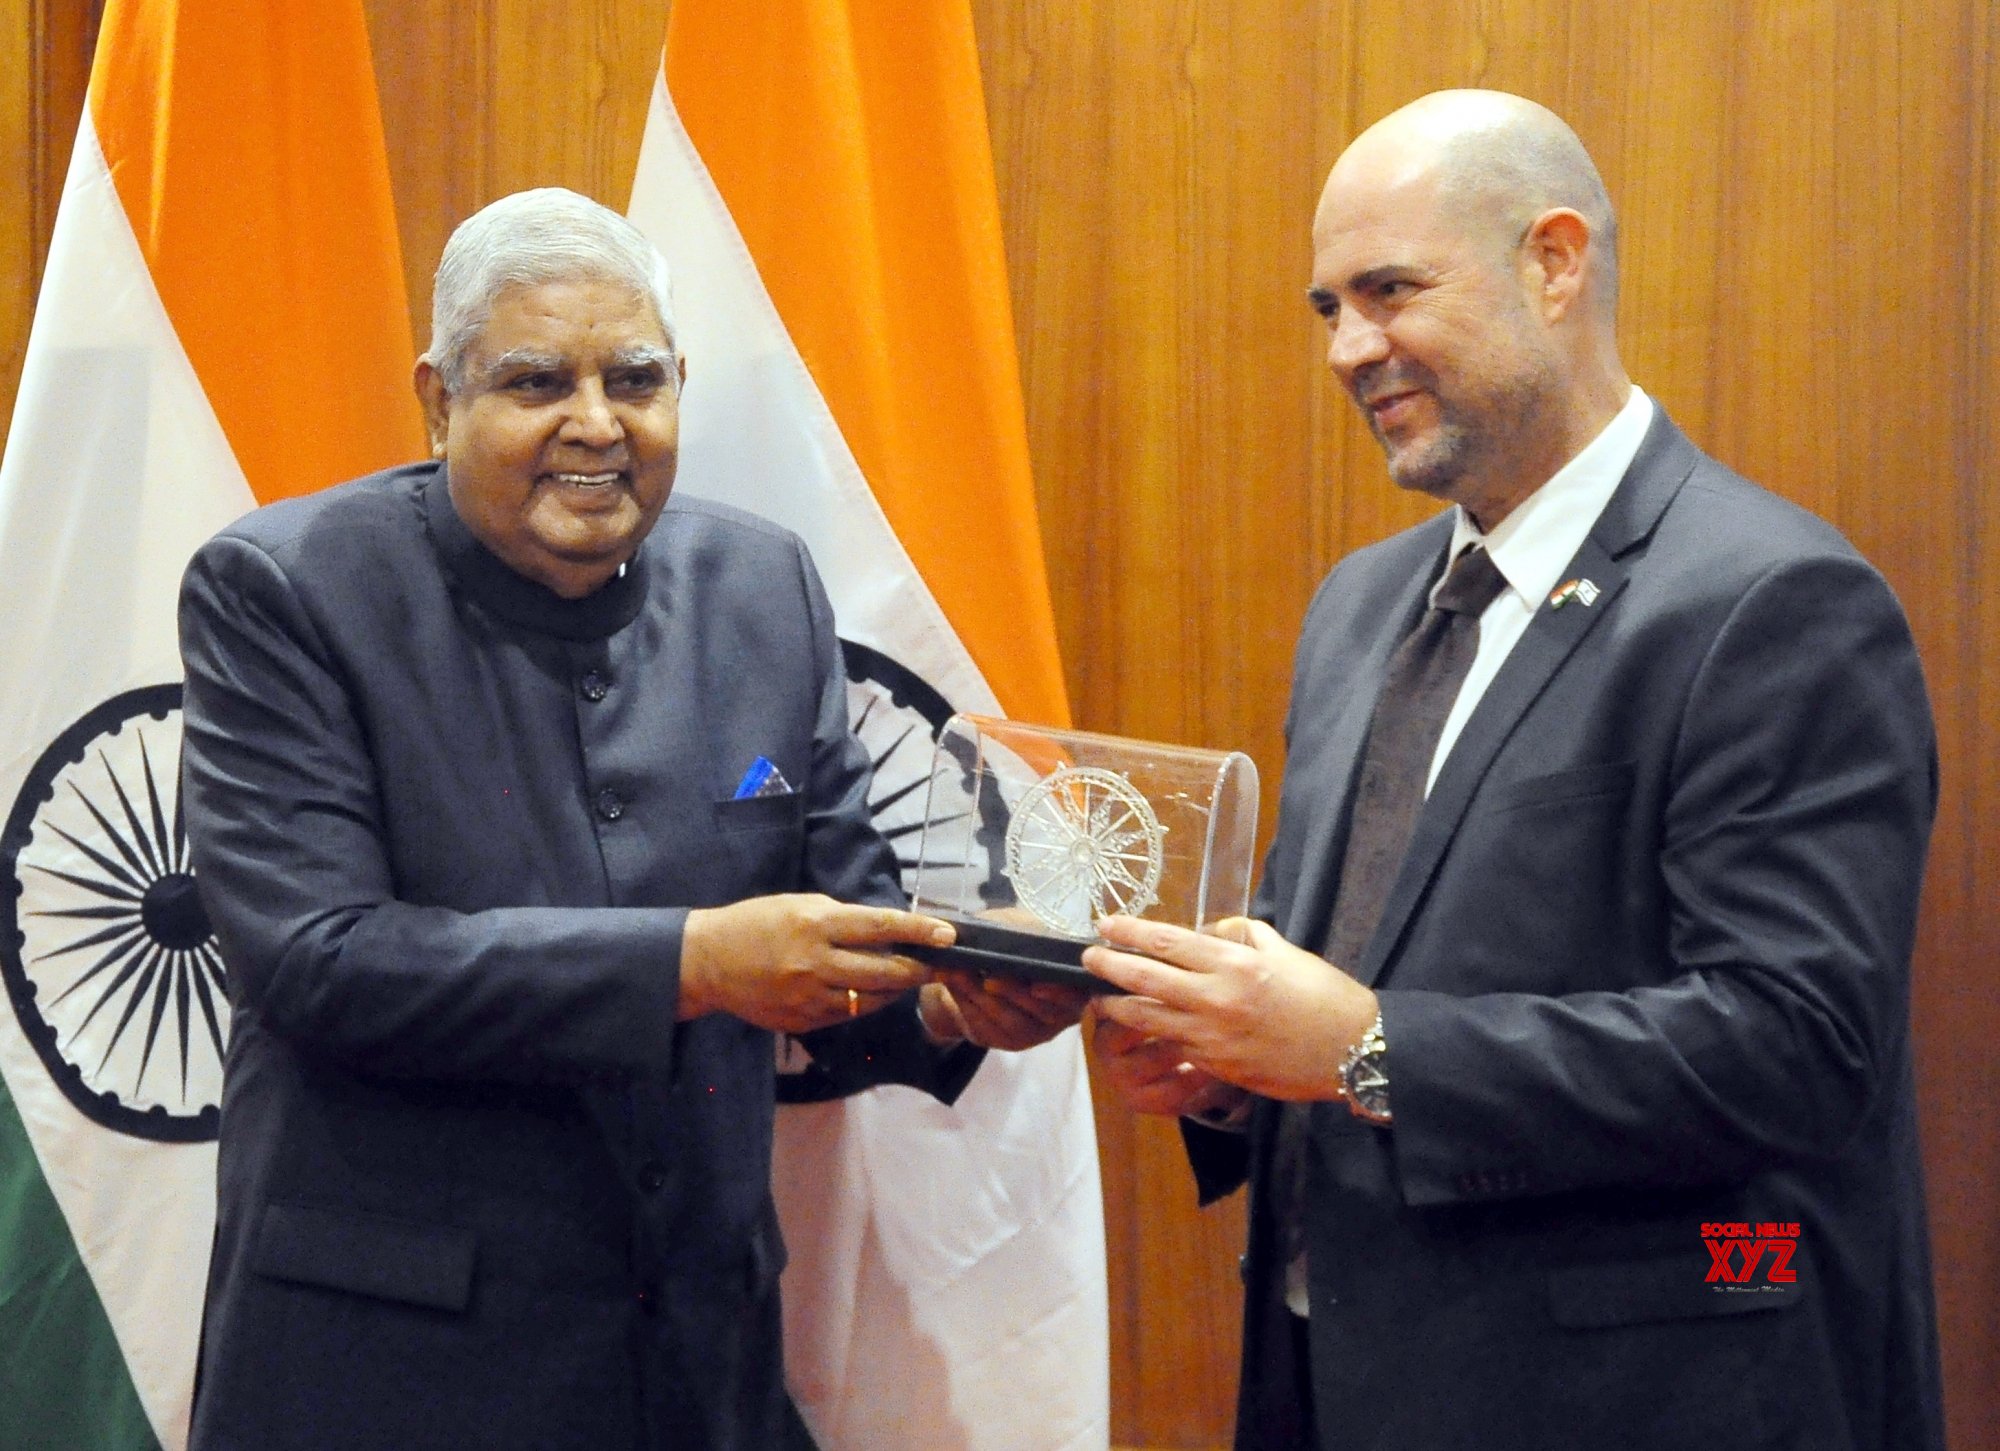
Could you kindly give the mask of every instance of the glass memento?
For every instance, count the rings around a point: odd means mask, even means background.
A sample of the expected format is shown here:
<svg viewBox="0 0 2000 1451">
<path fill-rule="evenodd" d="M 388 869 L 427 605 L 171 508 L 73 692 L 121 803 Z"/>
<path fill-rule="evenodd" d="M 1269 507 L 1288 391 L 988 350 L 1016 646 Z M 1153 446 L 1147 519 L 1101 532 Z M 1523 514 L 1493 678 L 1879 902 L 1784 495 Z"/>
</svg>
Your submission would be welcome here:
<svg viewBox="0 0 2000 1451">
<path fill-rule="evenodd" d="M 915 953 L 936 964 L 1112 990 L 1079 966 L 1083 949 L 1098 939 L 1097 922 L 1112 913 L 1146 917 L 1196 929 L 1248 910 L 1259 800 L 1257 769 L 1249 756 L 960 714 L 945 723 L 934 749 L 924 830 L 912 890 L 914 909 L 952 921 L 959 936 L 954 947 Z"/>
</svg>

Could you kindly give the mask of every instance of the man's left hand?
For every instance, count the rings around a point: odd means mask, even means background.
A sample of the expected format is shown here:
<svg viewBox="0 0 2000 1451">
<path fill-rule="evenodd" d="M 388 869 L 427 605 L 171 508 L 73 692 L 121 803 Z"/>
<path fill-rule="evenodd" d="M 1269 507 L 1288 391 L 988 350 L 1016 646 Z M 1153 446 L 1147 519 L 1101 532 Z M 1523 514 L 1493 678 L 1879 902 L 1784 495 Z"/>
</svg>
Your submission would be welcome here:
<svg viewBox="0 0 2000 1451">
<path fill-rule="evenodd" d="M 1096 1009 L 1101 1016 L 1151 1038 L 1175 1044 L 1186 1061 L 1211 1076 L 1271 1098 L 1300 1101 L 1337 1098 L 1339 1064 L 1372 1023 L 1378 1010 L 1374 993 L 1332 964 L 1291 944 L 1267 924 L 1245 918 L 1226 918 L 1207 933 L 1116 915 L 1098 923 L 1099 934 L 1112 946 L 1087 949 L 1082 965 L 1131 995 L 1104 997 Z"/>
<path fill-rule="evenodd" d="M 1036 1046 L 1079 1020 L 1091 993 L 1053 983 L 1018 982 L 1000 975 L 984 975 L 951 969 L 938 969 L 935 981 L 923 987 L 920 1008 L 927 1029 L 938 1039 L 963 1038 L 984 1047 L 1011 1051 Z"/>
</svg>

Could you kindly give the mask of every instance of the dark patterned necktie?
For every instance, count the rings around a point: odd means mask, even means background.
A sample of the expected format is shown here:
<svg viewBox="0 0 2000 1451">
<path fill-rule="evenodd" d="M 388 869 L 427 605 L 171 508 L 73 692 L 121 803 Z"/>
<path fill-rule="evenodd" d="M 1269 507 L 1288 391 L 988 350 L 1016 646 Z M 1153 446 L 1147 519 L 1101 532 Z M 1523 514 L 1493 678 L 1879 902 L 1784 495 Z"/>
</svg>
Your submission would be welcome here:
<svg viewBox="0 0 2000 1451">
<path fill-rule="evenodd" d="M 1353 972 L 1376 928 L 1407 851 L 1426 796 L 1430 767 L 1446 722 L 1477 653 L 1480 616 L 1506 584 L 1484 549 L 1472 544 L 1454 560 L 1429 609 L 1395 651 L 1373 713 L 1356 788 L 1350 828 L 1324 956 L 1342 970 Z M 1285 1104 L 1273 1153 L 1273 1185 L 1280 1214 L 1282 1266 L 1290 1264 L 1304 1248 L 1306 1155 L 1311 1105 Z"/>
<path fill-rule="evenodd" d="M 1431 765 L 1446 722 L 1477 653 L 1480 616 L 1506 585 L 1484 548 L 1472 544 L 1457 557 L 1436 593 L 1434 603 L 1394 653 L 1371 722 L 1352 810 L 1350 829 L 1324 955 L 1343 970 L 1355 969 L 1376 928 L 1407 851 L 1426 794 Z"/>
</svg>

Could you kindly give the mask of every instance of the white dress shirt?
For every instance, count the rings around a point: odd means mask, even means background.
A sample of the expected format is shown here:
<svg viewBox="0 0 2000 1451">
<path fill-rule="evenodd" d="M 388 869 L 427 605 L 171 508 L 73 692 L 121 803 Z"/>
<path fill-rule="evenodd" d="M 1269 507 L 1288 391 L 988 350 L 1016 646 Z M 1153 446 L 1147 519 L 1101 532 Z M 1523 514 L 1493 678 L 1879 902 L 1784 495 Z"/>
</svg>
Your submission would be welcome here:
<svg viewBox="0 0 2000 1451">
<path fill-rule="evenodd" d="M 1652 421 L 1654 404 L 1636 385 L 1624 406 L 1594 439 L 1506 517 L 1490 534 L 1482 534 L 1462 507 L 1457 508 L 1449 558 L 1456 559 L 1467 543 L 1480 543 L 1488 552 L 1507 585 L 1481 615 L 1477 654 L 1443 727 L 1425 788 L 1429 790 L 1464 725 L 1538 609 L 1563 582 L 1565 572 L 1631 464 Z"/>
</svg>

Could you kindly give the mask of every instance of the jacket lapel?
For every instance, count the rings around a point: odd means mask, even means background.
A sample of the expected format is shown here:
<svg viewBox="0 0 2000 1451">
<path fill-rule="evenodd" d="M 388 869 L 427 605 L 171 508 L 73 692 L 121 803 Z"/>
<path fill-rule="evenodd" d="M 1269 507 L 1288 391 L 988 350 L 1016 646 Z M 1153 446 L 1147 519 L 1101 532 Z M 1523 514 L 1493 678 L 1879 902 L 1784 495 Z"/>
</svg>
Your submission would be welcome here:
<svg viewBox="0 0 2000 1451">
<path fill-rule="evenodd" d="M 1301 821 L 1295 895 L 1277 925 L 1287 939 L 1316 953 L 1325 943 L 1351 816 L 1351 800 L 1373 712 L 1394 650 L 1415 625 L 1425 606 L 1427 592 L 1439 575 L 1451 535 L 1449 512 L 1425 528 L 1437 537 L 1424 548 L 1425 568 L 1408 573 L 1378 617 L 1384 624 L 1362 654 L 1325 688 L 1338 692 L 1333 702 L 1302 702 L 1301 710 L 1326 709 L 1331 713 L 1322 737 L 1292 759 L 1308 769 L 1295 788 L 1288 771 L 1280 822 Z"/>
<path fill-rule="evenodd" d="M 1416 825 L 1410 846 L 1370 945 L 1353 972 L 1366 985 L 1379 979 L 1488 769 L 1531 706 L 1592 630 L 1616 608 L 1644 543 L 1700 456 L 1660 409 L 1621 484 L 1562 578 L 1591 580 L 1599 592 L 1592 603 L 1573 598 L 1557 609 L 1544 600 L 1455 741 Z"/>
</svg>

